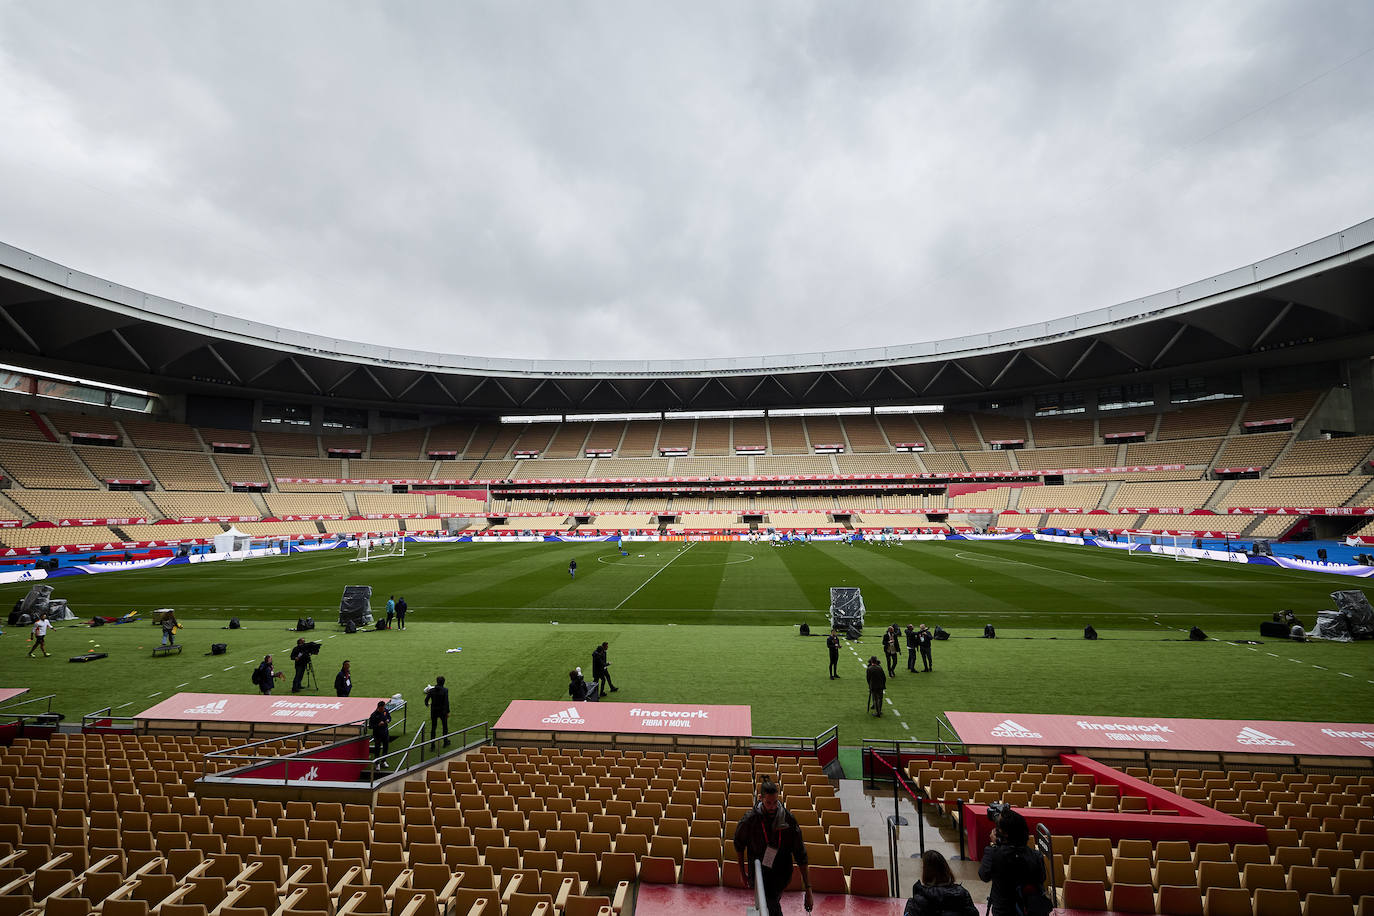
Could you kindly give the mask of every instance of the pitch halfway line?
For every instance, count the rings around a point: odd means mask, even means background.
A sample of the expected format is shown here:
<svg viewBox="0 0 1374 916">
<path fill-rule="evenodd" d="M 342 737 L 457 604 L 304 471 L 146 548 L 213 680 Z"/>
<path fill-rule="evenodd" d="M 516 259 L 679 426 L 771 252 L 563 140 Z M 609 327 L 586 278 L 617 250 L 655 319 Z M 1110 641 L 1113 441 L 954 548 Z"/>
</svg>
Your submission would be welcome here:
<svg viewBox="0 0 1374 916">
<path fill-rule="evenodd" d="M 678 552 L 666 563 L 643 583 L 618 604 L 611 610 L 618 610 L 636 594 L 646 586 L 658 575 L 683 555 L 694 546 L 694 542 L 688 542 L 686 548 Z"/>
</svg>

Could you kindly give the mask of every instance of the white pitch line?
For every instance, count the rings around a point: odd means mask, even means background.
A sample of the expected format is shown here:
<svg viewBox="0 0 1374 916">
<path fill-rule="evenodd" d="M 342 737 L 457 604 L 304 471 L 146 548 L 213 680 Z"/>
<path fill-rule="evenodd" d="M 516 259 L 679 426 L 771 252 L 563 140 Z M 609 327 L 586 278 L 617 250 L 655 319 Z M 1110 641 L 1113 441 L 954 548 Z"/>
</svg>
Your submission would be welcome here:
<svg viewBox="0 0 1374 916">
<path fill-rule="evenodd" d="M 1328 669 L 1322 666 L 1313 664 L 1312 667 L 1313 667 L 1319 670 L 1328 670 Z"/>
<path fill-rule="evenodd" d="M 190 682 L 185 682 L 183 683 L 178 685 L 175 689 L 179 689 L 183 687 L 188 686 Z"/>
<path fill-rule="evenodd" d="M 687 549 L 682 550 L 677 553 L 666 563 L 643 583 L 612 609 L 617 611 L 636 594 L 650 583 L 658 575 L 669 567 L 673 563 L 691 549 L 695 542 L 689 542 Z"/>
<path fill-rule="evenodd" d="M 201 679 L 207 679 L 213 676 L 213 674 L 206 674 L 208 675 L 201 676 L 200 680 Z"/>
<path fill-rule="evenodd" d="M 1021 560 L 1001 557 L 997 558 L 1006 562 L 1038 568 L 1052 573 L 1064 575 L 1069 575 L 1103 583 L 1109 581 L 1103 579 L 1069 572 L 1065 570 L 1052 568 Z"/>
<path fill-rule="evenodd" d="M 124 708 L 133 704 L 131 702 L 127 702 L 118 706 L 113 708 L 112 711 Z"/>
<path fill-rule="evenodd" d="M 1343 672 L 1338 672 L 1339 675 L 1344 677 L 1353 678 L 1353 675 Z"/>
<path fill-rule="evenodd" d="M 148 695 L 148 698 L 152 698 L 158 696 L 162 692 L 158 691 Z"/>
<path fill-rule="evenodd" d="M 234 670 L 235 666 L 230 666 L 223 669 L 222 670 L 228 672 L 226 671 Z"/>
</svg>

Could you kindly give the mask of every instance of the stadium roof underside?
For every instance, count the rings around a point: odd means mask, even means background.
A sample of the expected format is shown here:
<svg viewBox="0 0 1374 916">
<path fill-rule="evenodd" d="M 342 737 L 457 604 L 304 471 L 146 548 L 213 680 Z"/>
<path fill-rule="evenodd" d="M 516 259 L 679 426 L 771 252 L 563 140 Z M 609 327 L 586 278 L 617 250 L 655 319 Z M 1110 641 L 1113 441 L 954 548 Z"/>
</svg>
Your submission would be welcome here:
<svg viewBox="0 0 1374 916">
<path fill-rule="evenodd" d="M 1374 219 L 1298 248 L 1206 280 L 1138 300 L 1061 319 L 963 338 L 861 350 L 694 360 L 522 360 L 451 355 L 388 348 L 272 327 L 166 300 L 64 267 L 0 243 L 0 362 L 165 393 L 196 393 L 224 397 L 284 397 L 362 406 L 469 415 L 505 413 L 592 413 L 952 402 L 1217 368 L 1301 364 L 1374 354 Z"/>
</svg>

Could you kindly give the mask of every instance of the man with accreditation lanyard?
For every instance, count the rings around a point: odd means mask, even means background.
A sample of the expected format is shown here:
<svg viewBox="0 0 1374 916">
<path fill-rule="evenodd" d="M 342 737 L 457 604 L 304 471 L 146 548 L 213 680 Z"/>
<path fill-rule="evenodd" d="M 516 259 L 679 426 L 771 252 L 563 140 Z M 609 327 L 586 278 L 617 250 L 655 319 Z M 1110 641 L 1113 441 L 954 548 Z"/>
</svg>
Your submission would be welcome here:
<svg viewBox="0 0 1374 916">
<path fill-rule="evenodd" d="M 790 882 L 794 860 L 800 869 L 804 887 L 804 906 L 809 912 L 814 904 L 808 870 L 808 859 L 797 821 L 789 811 L 780 803 L 777 786 L 766 778 L 760 786 L 759 801 L 738 824 L 734 838 L 742 878 L 750 888 L 754 887 L 753 863 L 758 860 L 763 864 L 764 894 L 770 916 L 782 916 L 780 897 Z"/>
</svg>

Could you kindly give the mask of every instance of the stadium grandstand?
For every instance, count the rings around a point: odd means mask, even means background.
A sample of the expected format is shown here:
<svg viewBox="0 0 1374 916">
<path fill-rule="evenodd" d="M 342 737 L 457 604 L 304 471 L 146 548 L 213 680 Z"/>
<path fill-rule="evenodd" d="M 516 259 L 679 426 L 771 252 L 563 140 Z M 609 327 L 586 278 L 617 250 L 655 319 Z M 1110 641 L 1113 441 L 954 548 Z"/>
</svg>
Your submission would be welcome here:
<svg viewBox="0 0 1374 916">
<path fill-rule="evenodd" d="M 608 541 L 687 544 L 701 540 L 921 538 L 996 535 L 1111 541 L 1154 538 L 1200 551 L 1322 556 L 1330 568 L 1368 569 L 1374 527 L 1374 309 L 1368 306 L 1374 220 L 1218 277 L 1082 315 L 961 339 L 853 351 L 664 362 L 528 361 L 401 351 L 271 328 L 131 290 L 0 244 L 0 570 L 11 574 L 208 553 L 227 535 L 294 549 L 381 539 Z M 1368 756 L 1206 751 L 1151 762 L 1132 748 L 1063 745 L 1011 749 L 1006 734 L 1041 736 L 1009 720 L 980 741 L 864 747 L 862 773 L 885 787 L 870 795 L 815 744 L 728 734 L 697 744 L 598 734 L 576 745 L 546 723 L 582 720 L 571 705 L 516 738 L 452 734 L 456 748 L 424 755 L 423 740 L 376 763 L 355 718 L 322 737 L 150 717 L 124 728 L 111 710 L 66 728 L 41 713 L 0 718 L 0 916 L 464 916 L 675 914 L 673 892 L 691 888 L 747 899 L 730 839 L 764 777 L 776 781 L 800 828 L 822 912 L 901 913 L 914 839 L 891 830 L 884 805 L 923 819 L 965 866 L 988 840 L 986 806 L 1002 800 L 1060 825 L 1045 851 L 1055 905 L 1067 910 L 1218 916 L 1368 916 L 1374 903 L 1374 776 Z M 1150 814 L 1188 829 L 1148 838 L 1130 833 Z M 335 768 L 333 777 L 291 775 L 299 765 Z"/>
</svg>

